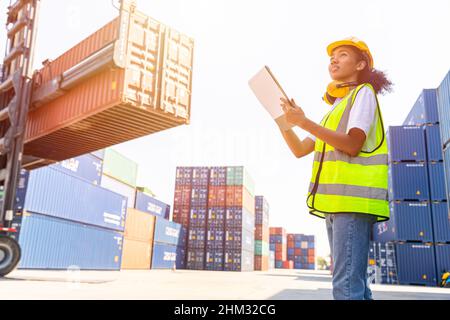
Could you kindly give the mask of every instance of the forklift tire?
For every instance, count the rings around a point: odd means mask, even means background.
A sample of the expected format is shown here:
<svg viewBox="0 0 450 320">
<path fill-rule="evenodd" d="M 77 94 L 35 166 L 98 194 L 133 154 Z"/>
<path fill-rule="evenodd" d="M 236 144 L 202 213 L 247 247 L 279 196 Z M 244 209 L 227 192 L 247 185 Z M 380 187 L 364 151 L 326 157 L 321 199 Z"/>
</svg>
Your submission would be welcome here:
<svg viewBox="0 0 450 320">
<path fill-rule="evenodd" d="M 16 240 L 13 239 L 4 235 L 0 235 L 0 278 L 5 276 L 12 272 L 15 269 L 19 262 L 21 257 L 21 250 L 19 245 Z"/>
</svg>

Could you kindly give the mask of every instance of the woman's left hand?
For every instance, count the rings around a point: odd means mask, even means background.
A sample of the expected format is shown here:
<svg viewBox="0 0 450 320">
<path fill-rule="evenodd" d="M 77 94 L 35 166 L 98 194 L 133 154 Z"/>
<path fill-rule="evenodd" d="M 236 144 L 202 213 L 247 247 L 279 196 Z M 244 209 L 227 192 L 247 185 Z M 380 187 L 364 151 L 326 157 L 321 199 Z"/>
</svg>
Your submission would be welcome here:
<svg viewBox="0 0 450 320">
<path fill-rule="evenodd" d="M 281 106 L 283 110 L 286 115 L 286 119 L 289 123 L 294 124 L 302 128 L 307 119 L 303 110 L 295 103 L 294 99 L 291 99 L 291 101 L 286 100 L 285 98 L 281 98 Z"/>
</svg>

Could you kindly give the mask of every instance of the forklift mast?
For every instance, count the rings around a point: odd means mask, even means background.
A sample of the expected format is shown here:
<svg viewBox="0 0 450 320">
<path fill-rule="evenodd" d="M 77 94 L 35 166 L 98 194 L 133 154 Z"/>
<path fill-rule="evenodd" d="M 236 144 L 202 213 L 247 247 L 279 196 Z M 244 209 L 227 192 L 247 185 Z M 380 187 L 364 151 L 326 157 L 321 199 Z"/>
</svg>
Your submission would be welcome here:
<svg viewBox="0 0 450 320">
<path fill-rule="evenodd" d="M 3 200 L 0 206 L 0 234 L 8 235 L 17 231 L 10 227 L 15 214 L 16 191 L 20 172 L 22 165 L 24 139 L 27 117 L 32 93 L 33 63 L 34 49 L 40 0 L 17 0 L 8 7 L 6 27 L 7 38 L 6 51 L 1 70 L 0 85 L 0 185 L 3 189 Z"/>
</svg>

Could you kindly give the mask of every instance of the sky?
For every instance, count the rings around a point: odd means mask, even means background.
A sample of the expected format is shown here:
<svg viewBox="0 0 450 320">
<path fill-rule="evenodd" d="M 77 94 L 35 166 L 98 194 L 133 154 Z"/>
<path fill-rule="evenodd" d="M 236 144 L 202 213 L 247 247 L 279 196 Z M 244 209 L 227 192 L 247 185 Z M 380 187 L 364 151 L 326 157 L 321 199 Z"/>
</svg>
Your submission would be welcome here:
<svg viewBox="0 0 450 320">
<path fill-rule="evenodd" d="M 330 42 L 354 35 L 368 43 L 375 60 L 375 68 L 386 72 L 395 85 L 392 93 L 379 98 L 386 127 L 401 124 L 423 89 L 437 88 L 450 68 L 450 41 L 448 41 L 450 0 L 410 1 L 363 1 L 343 0 L 339 1 L 249 0 L 137 0 L 138 9 L 155 19 L 194 38 L 195 46 L 191 124 L 169 130 L 119 145 L 114 148 L 139 164 L 138 184 L 150 187 L 160 200 L 173 204 L 176 166 L 221 166 L 244 165 L 255 181 L 257 195 L 265 195 L 270 205 L 270 225 L 285 228 L 289 232 L 316 235 L 317 256 L 325 256 L 330 254 L 324 220 L 308 215 L 306 197 L 312 169 L 312 155 L 301 159 L 295 158 L 285 143 L 275 123 L 259 104 L 248 86 L 248 80 L 266 64 L 270 67 L 289 96 L 293 97 L 311 120 L 318 122 L 330 107 L 321 100 L 329 80 L 326 47 Z M 39 67 L 42 61 L 55 58 L 111 20 L 118 14 L 110 0 L 42 0 L 36 51 L 35 68 Z M 0 23 L 4 26 L 7 1 L 1 1 Z M 302 140 L 309 134 L 296 127 L 295 131 Z M 5 35 L 2 31 L 0 41 L 0 51 L 4 53 Z"/>
</svg>

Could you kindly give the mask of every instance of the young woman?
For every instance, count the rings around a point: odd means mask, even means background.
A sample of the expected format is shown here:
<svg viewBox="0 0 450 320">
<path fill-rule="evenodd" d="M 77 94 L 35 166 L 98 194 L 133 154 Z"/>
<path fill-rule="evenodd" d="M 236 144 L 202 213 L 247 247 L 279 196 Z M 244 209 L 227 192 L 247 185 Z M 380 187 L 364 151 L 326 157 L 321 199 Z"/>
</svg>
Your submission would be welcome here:
<svg viewBox="0 0 450 320">
<path fill-rule="evenodd" d="M 330 59 L 329 72 L 333 81 L 328 87 L 324 100 L 333 107 L 318 125 L 306 117 L 305 113 L 293 100 L 289 101 L 282 99 L 281 105 L 289 122 L 311 133 L 305 140 L 301 141 L 292 130 L 282 132 L 284 139 L 295 156 L 299 158 L 315 152 L 312 176 L 307 202 L 311 214 L 325 219 L 333 262 L 333 297 L 337 300 L 371 300 L 372 296 L 367 279 L 368 254 L 371 231 L 374 223 L 389 220 L 388 191 L 388 149 L 377 94 L 391 90 L 392 83 L 387 79 L 384 73 L 374 69 L 374 61 L 368 46 L 357 38 L 352 37 L 330 44 L 327 49 Z"/>
</svg>

